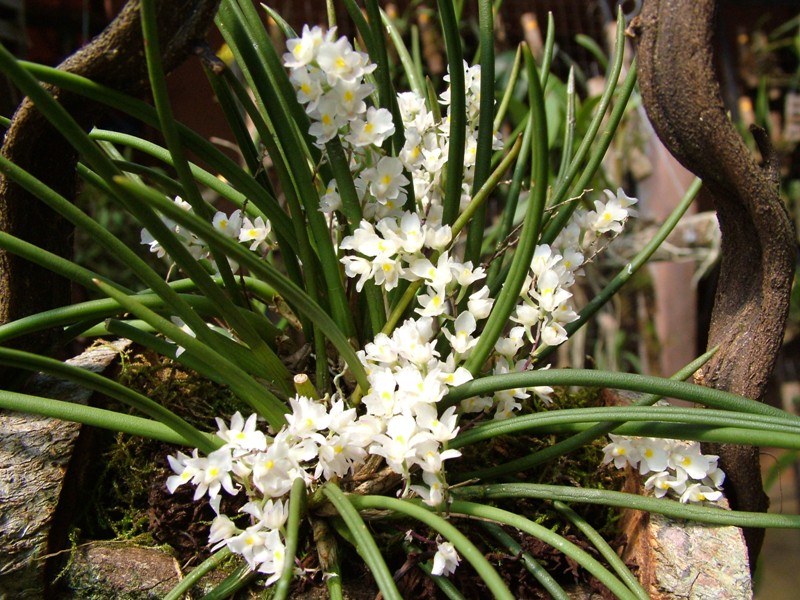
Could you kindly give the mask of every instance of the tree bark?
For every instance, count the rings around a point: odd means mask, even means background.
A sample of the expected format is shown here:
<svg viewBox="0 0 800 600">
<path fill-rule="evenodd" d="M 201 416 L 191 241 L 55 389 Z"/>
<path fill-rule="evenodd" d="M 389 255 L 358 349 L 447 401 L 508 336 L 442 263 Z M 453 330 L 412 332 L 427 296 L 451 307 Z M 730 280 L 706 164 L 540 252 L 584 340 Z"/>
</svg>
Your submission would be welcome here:
<svg viewBox="0 0 800 600">
<path fill-rule="evenodd" d="M 639 76 L 643 104 L 662 142 L 683 165 L 700 177 L 713 198 L 721 230 L 721 266 L 709 334 L 709 347 L 721 347 L 713 359 L 703 368 L 698 378 L 702 384 L 761 401 L 781 345 L 789 301 L 796 249 L 790 217 L 779 195 L 779 181 L 775 156 L 763 131 L 752 131 L 766 164 L 759 166 L 728 118 L 713 67 L 713 37 L 717 4 L 714 0 L 647 0 L 634 31 L 638 36 Z M 761 483 L 758 448 L 724 445 L 714 449 L 727 476 L 725 491 L 735 509 L 765 512 L 768 502 Z M 745 530 L 753 566 L 763 540 L 762 530 Z"/>
<path fill-rule="evenodd" d="M 139 0 L 130 0 L 111 24 L 88 45 L 65 60 L 58 68 L 89 78 L 98 83 L 132 95 L 140 95 L 148 88 L 146 64 L 143 51 Z M 75 198 L 77 155 L 69 143 L 46 120 L 26 98 L 16 111 L 0 151 L 8 159 L 25 169 L 68 199 Z M 70 284 L 66 279 L 8 253 L 0 249 L 0 324 L 56 307 L 70 304 Z M 72 257 L 72 226 L 16 184 L 0 174 L 0 229 L 60 256 Z M 204 37 L 213 19 L 219 0 L 160 0 L 156 4 L 164 67 L 168 71 L 178 66 Z M 104 109 L 76 95 L 48 86 L 49 91 L 88 132 Z M 48 352 L 52 335 L 45 333 L 18 341 L 16 346 L 29 351 Z"/>
</svg>

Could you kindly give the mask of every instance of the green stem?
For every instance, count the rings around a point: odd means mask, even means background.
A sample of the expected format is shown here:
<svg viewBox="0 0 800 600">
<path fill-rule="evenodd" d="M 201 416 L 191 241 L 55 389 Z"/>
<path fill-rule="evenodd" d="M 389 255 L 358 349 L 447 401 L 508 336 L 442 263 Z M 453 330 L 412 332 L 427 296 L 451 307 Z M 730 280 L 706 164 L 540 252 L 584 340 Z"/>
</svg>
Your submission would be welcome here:
<svg viewBox="0 0 800 600">
<path fill-rule="evenodd" d="M 420 71 L 417 67 L 403 40 L 402 36 L 398 30 L 394 22 L 381 10 L 381 19 L 388 32 L 409 83 L 411 90 L 415 92 L 420 96 L 424 98 L 426 93 L 424 80 Z"/>
<path fill-rule="evenodd" d="M 216 552 L 202 563 L 193 569 L 167 594 L 163 598 L 163 600 L 180 600 L 206 575 L 215 569 L 232 555 L 231 551 L 225 547 Z"/>
<path fill-rule="evenodd" d="M 572 182 L 584 165 L 584 161 L 594 145 L 597 134 L 602 124 L 618 83 L 619 76 L 622 71 L 624 54 L 624 19 L 620 18 L 617 22 L 615 54 L 612 68 L 606 75 L 606 85 L 595 113 L 590 123 L 586 133 L 574 157 L 571 161 L 565 176 L 555 189 L 552 195 L 552 202 L 555 206 L 566 200 L 566 196 L 572 186 Z M 635 68 L 630 71 L 635 73 Z M 629 72 L 628 78 L 632 77 Z M 563 209 L 562 212 L 569 212 Z"/>
<path fill-rule="evenodd" d="M 461 434 L 449 443 L 449 448 L 459 448 L 501 436 L 519 434 L 533 430 L 537 432 L 547 432 L 549 426 L 571 423 L 588 423 L 595 422 L 602 425 L 609 423 L 613 432 L 613 424 L 631 422 L 648 422 L 671 423 L 710 427 L 734 427 L 800 435 L 800 423 L 780 418 L 749 414 L 734 413 L 729 410 L 699 409 L 690 407 L 664 406 L 607 407 L 562 409 L 519 416 L 501 421 L 493 421 L 480 425 Z M 680 427 L 675 427 L 675 435 L 680 437 Z"/>
<path fill-rule="evenodd" d="M 357 550 L 369 568 L 373 577 L 381 592 L 386 600 L 403 600 L 373 536 L 369 531 L 358 512 L 358 504 L 354 501 L 362 498 L 354 498 L 346 496 L 334 483 L 328 482 L 322 488 L 323 493 L 340 514 L 356 543 Z"/>
<path fill-rule="evenodd" d="M 521 545 L 512 537 L 505 532 L 500 526 L 494 523 L 482 520 L 481 525 L 502 544 L 506 546 L 510 551 L 521 558 L 525 567 L 536 579 L 552 597 L 555 600 L 570 600 L 569 596 L 544 567 L 527 552 L 524 552 Z"/>
<path fill-rule="evenodd" d="M 689 520 L 716 525 L 743 527 L 800 529 L 800 516 L 726 510 L 716 506 L 702 506 L 682 503 L 664 498 L 655 498 L 614 491 L 542 484 L 520 483 L 450 488 L 451 494 L 456 497 L 481 501 L 505 499 L 538 499 L 554 501 L 585 503 L 631 509 L 661 514 L 674 519 Z M 451 511 L 456 511 L 454 502 Z"/>
<path fill-rule="evenodd" d="M 498 107 L 493 123 L 493 131 L 498 131 L 503 123 L 510 103 L 513 97 L 518 80 L 522 58 L 522 45 L 518 45 L 517 49 L 512 67 L 504 93 Z"/>
<path fill-rule="evenodd" d="M 488 376 L 471 381 L 451 389 L 446 399 L 446 405 L 451 405 L 466 398 L 491 394 L 497 391 L 546 385 L 555 386 L 571 386 L 604 387 L 656 394 L 666 397 L 678 398 L 702 404 L 708 407 L 785 419 L 789 423 L 799 423 L 800 418 L 768 405 L 738 396 L 731 393 L 678 381 L 653 376 L 582 369 L 552 369 Z"/>
<path fill-rule="evenodd" d="M 495 250 L 496 255 L 488 270 L 487 277 L 487 284 L 493 291 L 499 282 L 498 277 L 503 265 L 503 250 L 514 225 L 514 220 L 524 177 L 526 173 L 528 160 L 531 150 L 534 128 L 534 120 L 529 118 L 525 126 L 519 159 L 515 166 L 511 182 L 506 195 L 506 202 L 497 234 L 497 240 Z"/>
<path fill-rule="evenodd" d="M 601 535 L 582 517 L 563 502 L 555 501 L 553 506 L 585 535 L 589 542 L 593 544 L 600 554 L 613 569 L 638 600 L 650 600 L 650 596 L 615 551 Z"/>
<path fill-rule="evenodd" d="M 552 61 L 554 53 L 555 41 L 555 27 L 554 18 L 552 12 L 548 10 L 547 21 L 547 29 L 543 51 L 540 77 L 542 89 L 545 89 L 548 81 Z"/>
<path fill-rule="evenodd" d="M 436 0 L 446 48 L 450 80 L 450 103 L 448 112 L 449 126 L 449 136 L 448 159 L 445 176 L 445 193 L 443 204 L 442 225 L 451 225 L 458 216 L 462 187 L 466 131 L 466 105 L 464 63 L 457 18 L 456 19 L 452 0 Z"/>
<path fill-rule="evenodd" d="M 479 0 L 478 5 L 480 40 L 480 64 L 481 70 L 480 93 L 480 110 L 472 192 L 475 196 L 491 173 L 492 142 L 494 137 L 493 123 L 495 95 L 494 14 L 491 0 Z M 463 261 L 471 261 L 476 265 L 480 262 L 481 247 L 485 235 L 486 209 L 475 213 L 469 227 Z"/>
<path fill-rule="evenodd" d="M 546 198 L 548 165 L 547 126 L 542 88 L 529 49 L 525 48 L 524 54 L 528 71 L 529 91 L 532 117 L 534 122 L 534 147 L 533 152 L 534 168 L 533 179 L 535 188 L 529 201 L 518 246 L 513 258 L 508 276 L 497 298 L 477 344 L 463 366 L 474 375 L 478 374 L 492 351 L 519 299 L 520 291 L 528 274 L 532 257 L 537 243 Z"/>
<path fill-rule="evenodd" d="M 43 372 L 72 381 L 87 388 L 101 393 L 134 408 L 167 426 L 190 445 L 208 453 L 218 448 L 220 444 L 215 444 L 208 436 L 171 411 L 143 395 L 125 386 L 91 371 L 75 367 L 57 360 L 10 348 L 0 347 L 0 363 L 14 368 Z"/>
<path fill-rule="evenodd" d="M 357 511 L 372 509 L 388 510 L 400 513 L 419 521 L 430 527 L 450 541 L 459 553 L 471 564 L 495 598 L 500 599 L 513 600 L 513 596 L 497 572 L 491 565 L 480 550 L 458 529 L 444 518 L 433 513 L 432 509 L 422 506 L 417 502 L 382 496 L 369 495 L 365 496 L 347 496 L 350 502 Z"/>
<path fill-rule="evenodd" d="M 285 600 L 289 594 L 291 582 L 294 576 L 295 562 L 299 539 L 299 531 L 301 520 L 306 510 L 306 484 L 303 478 L 298 477 L 294 480 L 290 493 L 285 539 L 286 539 L 283 569 L 274 591 L 273 600 Z"/>
<path fill-rule="evenodd" d="M 204 370 L 213 373 L 210 377 L 226 381 L 233 391 L 248 403 L 276 429 L 280 429 L 285 423 L 286 406 L 271 392 L 261 385 L 240 367 L 215 349 L 214 345 L 207 343 L 188 334 L 171 322 L 140 303 L 135 296 L 128 296 L 98 281 L 97 285 L 104 293 L 115 300 L 125 309 L 146 322 L 192 354 L 206 366 Z M 195 332 L 199 338 L 201 332 Z"/>
<path fill-rule="evenodd" d="M 152 439 L 179 446 L 196 447 L 200 437 L 190 440 L 161 422 L 118 412 L 59 400 L 0 390 L 0 409 L 39 415 L 61 420 L 75 422 L 109 430 Z M 198 431 L 206 440 L 202 451 L 210 452 L 218 448 L 222 442 L 210 434 L 204 434 Z"/>
<path fill-rule="evenodd" d="M 636 61 L 634 58 L 632 64 L 607 123 L 603 133 L 595 145 L 589 160 L 581 172 L 580 180 L 572 187 L 574 197 L 580 196 L 585 188 L 593 178 L 602 161 L 626 110 L 628 101 L 635 88 L 636 80 Z M 542 237 L 542 243 L 551 243 L 566 224 L 577 206 L 577 202 L 565 202 L 555 217 L 549 221 Z M 563 195 L 557 188 L 553 195 L 552 200 L 553 205 L 557 205 L 566 199 L 568 189 L 564 188 Z M 565 183 L 571 178 L 568 170 Z M 575 158 L 576 161 L 580 153 L 580 147 Z"/>
<path fill-rule="evenodd" d="M 471 518 L 486 519 L 511 526 L 518 530 L 538 538 L 566 555 L 592 574 L 621 600 L 635 600 L 636 596 L 629 591 L 627 587 L 600 563 L 585 551 L 554 532 L 526 518 L 508 511 L 487 505 L 460 500 L 456 500 L 450 504 L 450 515 L 464 515 Z"/>
<path fill-rule="evenodd" d="M 259 577 L 259 573 L 250 569 L 249 565 L 243 564 L 235 570 L 221 582 L 214 587 L 211 591 L 200 598 L 200 600 L 227 600 L 235 596 L 237 592 L 243 589 Z"/>
</svg>

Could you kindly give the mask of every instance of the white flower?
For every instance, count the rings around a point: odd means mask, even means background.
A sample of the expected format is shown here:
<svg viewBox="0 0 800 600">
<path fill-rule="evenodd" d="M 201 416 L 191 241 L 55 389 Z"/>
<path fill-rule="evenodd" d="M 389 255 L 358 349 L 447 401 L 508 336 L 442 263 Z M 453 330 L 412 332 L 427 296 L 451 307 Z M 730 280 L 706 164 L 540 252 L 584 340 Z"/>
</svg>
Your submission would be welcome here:
<svg viewBox="0 0 800 600">
<path fill-rule="evenodd" d="M 541 319 L 542 315 L 540 308 L 528 300 L 516 306 L 511 320 L 522 325 L 524 330 L 528 330 L 532 327 L 538 324 Z"/>
<path fill-rule="evenodd" d="M 256 526 L 249 527 L 234 537 L 227 539 L 227 547 L 233 552 L 242 556 L 248 564 L 252 570 L 256 570 L 267 553 L 266 549 L 268 532 L 264 531 L 258 523 Z"/>
<path fill-rule="evenodd" d="M 402 267 L 402 263 L 392 258 L 387 254 L 379 254 L 373 259 L 372 266 L 372 274 L 375 284 L 383 287 L 385 290 L 390 291 L 396 287 L 404 271 Z"/>
<path fill-rule="evenodd" d="M 499 338 L 495 345 L 495 351 L 509 360 L 513 359 L 513 358 L 524 343 L 525 327 L 521 326 L 511 328 L 507 337 L 503 337 Z"/>
<path fill-rule="evenodd" d="M 400 243 L 403 251 L 409 254 L 413 254 L 419 252 L 423 246 L 425 241 L 425 233 L 418 214 L 414 212 L 404 212 L 400 220 L 399 231 Z"/>
<path fill-rule="evenodd" d="M 703 480 L 712 468 L 716 469 L 716 456 L 707 456 L 702 454 L 700 444 L 695 442 L 681 447 L 675 448 L 669 457 L 669 464 L 672 468 L 684 470 L 692 479 Z"/>
<path fill-rule="evenodd" d="M 566 341 L 568 338 L 566 331 L 562 325 L 554 320 L 551 320 L 544 323 L 541 329 L 541 339 L 543 343 L 549 346 L 556 346 Z"/>
<path fill-rule="evenodd" d="M 378 162 L 374 168 L 367 169 L 362 173 L 362 177 L 367 181 L 369 191 L 379 203 L 386 204 L 392 200 L 398 199 L 401 195 L 402 187 L 408 183 L 408 179 L 403 174 L 403 166 L 400 160 L 394 157 L 384 156 Z"/>
<path fill-rule="evenodd" d="M 444 225 L 446 226 L 434 227 L 428 226 L 426 233 L 426 238 L 425 243 L 426 247 L 436 250 L 442 250 L 448 246 L 452 240 L 452 231 L 449 225 Z M 428 223 L 430 223 L 430 215 L 429 217 Z"/>
<path fill-rule="evenodd" d="M 344 138 L 356 147 L 362 147 L 372 145 L 378 146 L 382 145 L 385 140 L 395 132 L 395 128 L 392 121 L 392 115 L 387 109 L 370 107 L 367 111 L 365 119 L 357 119 L 350 122 L 351 133 Z"/>
<path fill-rule="evenodd" d="M 209 497 L 213 499 L 218 495 L 222 488 L 230 494 L 235 496 L 238 492 L 238 488 L 232 482 L 231 473 L 233 466 L 231 448 L 223 447 L 209 454 L 207 458 L 202 457 L 188 459 L 187 464 L 196 470 L 191 480 L 196 486 L 194 500 L 197 500 L 208 492 Z"/>
<path fill-rule="evenodd" d="M 655 438 L 639 438 L 636 443 L 639 453 L 640 461 L 639 470 L 642 475 L 652 472 L 658 472 L 666 470 L 668 465 L 668 448 L 667 443 L 663 440 Z"/>
<path fill-rule="evenodd" d="M 540 308 L 547 313 L 551 313 L 561 304 L 573 295 L 561 287 L 560 274 L 556 271 L 551 269 L 544 272 L 537 280 L 535 290 L 530 290 L 530 295 L 537 300 Z"/>
<path fill-rule="evenodd" d="M 680 495 L 686 488 L 687 477 L 685 472 L 681 471 L 677 472 L 667 471 L 663 471 L 654 474 L 645 481 L 645 489 L 653 489 L 654 495 L 658 498 L 664 497 L 670 490 Z"/>
<path fill-rule="evenodd" d="M 457 567 L 460 562 L 460 558 L 452 544 L 447 541 L 438 545 L 437 551 L 434 556 L 434 563 L 431 573 L 434 575 L 448 575 L 454 573 Z"/>
<path fill-rule="evenodd" d="M 339 80 L 330 92 L 338 103 L 342 114 L 346 119 L 351 120 L 356 118 L 367 110 L 366 104 L 364 100 L 372 91 L 372 86 L 356 81 L 351 82 Z"/>
<path fill-rule="evenodd" d="M 722 497 L 722 492 L 705 485 L 699 483 L 695 483 L 687 486 L 685 491 L 680 495 L 680 502 L 683 503 L 691 502 L 716 501 Z"/>
<path fill-rule="evenodd" d="M 470 313 L 478 320 L 484 319 L 488 317 L 491 311 L 495 299 L 489 298 L 490 290 L 487 285 L 483 287 L 469 296 L 467 307 Z"/>
<path fill-rule="evenodd" d="M 385 458 L 388 466 L 397 473 L 404 473 L 407 467 L 407 460 L 414 457 L 416 453 L 416 447 L 421 443 L 431 438 L 431 434 L 420 430 L 414 418 L 406 413 L 392 417 L 388 420 L 386 434 L 377 435 L 373 444 L 369 448 L 370 454 L 377 454 Z"/>
<path fill-rule="evenodd" d="M 630 198 L 625 195 L 620 187 L 616 195 L 609 190 L 605 190 L 605 194 L 608 200 L 605 204 L 599 200 L 594 202 L 595 210 L 588 213 L 587 218 L 591 227 L 595 232 L 600 233 L 610 232 L 619 233 L 622 229 L 622 225 L 629 215 L 628 208 L 638 201 L 634 198 Z"/>
<path fill-rule="evenodd" d="M 322 475 L 326 480 L 334 476 L 344 477 L 355 465 L 361 465 L 367 457 L 364 440 L 355 438 L 357 436 L 346 433 L 341 435 L 333 435 L 327 438 L 319 447 L 318 456 L 319 460 L 315 472 L 315 479 Z"/>
<path fill-rule="evenodd" d="M 241 210 L 236 210 L 229 216 L 220 211 L 216 212 L 213 218 L 212 223 L 213 227 L 228 237 L 233 238 L 238 237 L 242 221 Z"/>
<path fill-rule="evenodd" d="M 297 467 L 289 457 L 289 448 L 284 438 L 277 438 L 269 447 L 266 452 L 260 453 L 253 457 L 252 475 L 253 485 L 267 497 L 279 498 L 290 491 L 293 480 L 292 473 Z"/>
<path fill-rule="evenodd" d="M 477 343 L 478 339 L 471 336 L 476 331 L 476 321 L 474 316 L 470 312 L 466 311 L 460 314 L 456 319 L 454 325 L 454 332 L 450 333 L 447 329 L 443 329 L 443 333 L 450 343 L 452 350 L 457 353 L 466 356 Z"/>
<path fill-rule="evenodd" d="M 140 242 L 144 245 L 148 245 L 151 253 L 155 253 L 158 258 L 162 258 L 166 255 L 166 251 L 147 229 L 142 229 L 140 233 Z"/>
<path fill-rule="evenodd" d="M 338 192 L 336 180 L 332 179 L 328 184 L 323 195 L 320 198 L 320 211 L 326 213 L 331 213 L 339 209 L 342 205 L 341 198 Z"/>
<path fill-rule="evenodd" d="M 345 116 L 338 111 L 338 103 L 335 99 L 324 95 L 314 109 L 309 113 L 313 120 L 309 128 L 309 134 L 315 137 L 315 141 L 317 145 L 322 146 L 336 136 L 341 128 L 347 123 Z"/>
<path fill-rule="evenodd" d="M 317 107 L 318 103 L 324 92 L 322 84 L 322 80 L 323 76 L 320 70 L 315 68 L 300 68 L 294 70 L 289 77 L 295 89 L 298 102 L 302 104 L 307 104 L 306 109 L 307 114 L 313 112 Z"/>
<path fill-rule="evenodd" d="M 426 294 L 421 294 L 417 296 L 417 300 L 419 307 L 414 310 L 422 317 L 433 317 L 446 313 L 448 308 L 445 295 L 445 291 L 443 288 L 439 289 L 433 289 L 429 287 Z"/>
<path fill-rule="evenodd" d="M 289 508 L 288 503 L 281 500 L 275 501 L 269 499 L 265 501 L 252 501 L 245 504 L 239 511 L 251 515 L 254 524 L 259 524 L 261 527 L 269 529 L 280 529 L 285 523 L 288 518 L 288 512 Z"/>
<path fill-rule="evenodd" d="M 197 471 L 196 467 L 189 463 L 191 457 L 179 451 L 176 456 L 169 455 L 167 459 L 175 475 L 167 477 L 166 486 L 171 495 L 179 486 L 191 481 Z M 198 451 L 195 449 L 193 453 L 194 458 L 198 458 Z"/>
<path fill-rule="evenodd" d="M 327 39 L 322 42 L 317 49 L 316 62 L 326 75 L 330 86 L 334 86 L 339 79 L 349 83 L 355 83 L 366 74 L 374 70 L 377 66 L 369 63 L 367 55 L 354 51 L 348 39 L 341 36 L 338 40 L 334 41 Z"/>
<path fill-rule="evenodd" d="M 251 242 L 249 249 L 254 252 L 260 245 L 264 243 L 271 230 L 271 226 L 269 221 L 265 221 L 260 215 L 253 221 L 246 217 L 243 219 L 243 223 L 238 235 L 239 242 Z"/>
<path fill-rule="evenodd" d="M 437 289 L 442 289 L 450 283 L 453 279 L 453 264 L 449 256 L 448 252 L 443 252 L 438 259 L 436 267 L 426 258 L 420 258 L 413 261 L 410 265 L 410 271 L 418 278 L 423 278 L 430 287 Z"/>
<path fill-rule="evenodd" d="M 366 356 L 368 360 L 381 363 L 392 364 L 396 362 L 398 358 L 398 353 L 393 340 L 383 333 L 378 333 L 375 337 L 372 342 L 367 343 L 364 348 Z"/>
<path fill-rule="evenodd" d="M 325 406 L 321 403 L 312 399 L 303 396 L 297 395 L 289 400 L 292 410 L 291 414 L 286 414 L 286 420 L 288 424 L 288 432 L 299 437 L 308 437 L 322 430 L 327 428 L 330 419 Z"/>
<path fill-rule="evenodd" d="M 257 416 L 255 413 L 249 416 L 246 422 L 238 410 L 232 417 L 230 427 L 228 427 L 222 419 L 216 418 L 218 429 L 217 436 L 224 440 L 228 444 L 234 448 L 233 457 L 242 455 L 244 453 L 252 451 L 264 451 L 267 447 L 267 441 L 264 433 L 256 429 L 257 423 Z"/>
<path fill-rule="evenodd" d="M 356 290 L 360 293 L 367 280 L 369 280 L 373 270 L 372 265 L 368 260 L 362 257 L 354 256 L 344 256 L 340 261 L 344 265 L 346 277 L 353 278 L 358 277 L 356 284 Z"/>
<path fill-rule="evenodd" d="M 228 540 L 234 537 L 239 531 L 230 518 L 223 514 L 216 516 L 213 520 L 210 527 L 208 543 L 213 544 L 212 551 L 216 550 L 227 544 Z"/>
<path fill-rule="evenodd" d="M 315 58 L 316 52 L 323 40 L 323 34 L 322 30 L 318 25 L 309 30 L 308 25 L 304 25 L 300 38 L 295 38 L 287 40 L 287 45 L 288 53 L 283 54 L 284 66 L 295 69 L 310 64 Z"/>
<path fill-rule="evenodd" d="M 606 464 L 613 461 L 615 468 L 622 468 L 629 463 L 632 467 L 636 467 L 640 461 L 639 453 L 632 439 L 626 437 L 613 434 L 608 435 L 612 442 L 603 447 L 604 457 L 603 463 Z"/>
<path fill-rule="evenodd" d="M 413 485 L 409 488 L 416 493 L 427 505 L 434 507 L 440 506 L 444 499 L 444 486 L 439 473 L 432 473 L 427 471 L 423 471 L 422 476 L 427 487 L 422 485 Z"/>
<path fill-rule="evenodd" d="M 437 416 L 436 405 L 421 405 L 417 410 L 417 422 L 420 427 L 430 431 L 433 439 L 441 443 L 451 440 L 456 436 L 459 430 L 457 423 L 456 407 L 452 406 L 447 409 L 441 416 Z"/>
<path fill-rule="evenodd" d="M 475 396 L 460 402 L 460 408 L 463 413 L 477 413 L 485 411 L 491 407 L 494 403 L 492 398 L 480 396 Z"/>
<path fill-rule="evenodd" d="M 270 585 L 279 579 L 285 562 L 285 545 L 281 539 L 279 530 L 271 530 L 265 537 L 264 549 L 259 558 L 261 563 L 256 567 L 259 572 L 270 575 L 265 582 L 266 587 Z"/>
<path fill-rule="evenodd" d="M 558 254 L 554 253 L 549 245 L 543 244 L 536 246 L 531 262 L 531 270 L 537 277 L 541 277 L 546 272 L 554 268 L 561 258 Z"/>
</svg>

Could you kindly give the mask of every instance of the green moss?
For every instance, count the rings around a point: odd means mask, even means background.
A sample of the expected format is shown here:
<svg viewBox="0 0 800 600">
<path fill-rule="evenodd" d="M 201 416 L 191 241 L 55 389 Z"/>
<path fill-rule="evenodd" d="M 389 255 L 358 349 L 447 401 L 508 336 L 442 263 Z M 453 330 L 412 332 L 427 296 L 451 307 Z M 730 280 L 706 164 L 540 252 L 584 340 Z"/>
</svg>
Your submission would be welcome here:
<svg viewBox="0 0 800 600">
<path fill-rule="evenodd" d="M 153 546 L 155 542 L 152 536 L 153 516 L 150 509 L 155 486 L 163 485 L 167 455 L 176 450 L 160 442 L 122 434 L 117 434 L 107 441 L 100 473 L 88 499 L 85 509 L 76 526 L 82 530 L 85 539 L 109 539 L 134 541 L 139 544 Z M 179 414 L 202 430 L 212 431 L 216 429 L 214 417 L 221 416 L 226 418 L 236 410 L 247 411 L 228 389 L 210 382 L 166 358 L 147 352 L 135 352 L 124 357 L 117 378 L 119 382 L 145 395 Z M 117 410 L 126 410 L 121 407 L 113 407 Z"/>
</svg>

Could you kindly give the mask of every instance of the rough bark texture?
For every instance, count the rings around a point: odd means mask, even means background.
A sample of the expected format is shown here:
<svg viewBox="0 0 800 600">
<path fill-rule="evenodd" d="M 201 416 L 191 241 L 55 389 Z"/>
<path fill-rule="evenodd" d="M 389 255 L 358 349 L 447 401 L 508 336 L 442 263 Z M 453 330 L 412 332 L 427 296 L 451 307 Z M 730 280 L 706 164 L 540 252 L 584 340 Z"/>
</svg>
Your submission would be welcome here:
<svg viewBox="0 0 800 600">
<path fill-rule="evenodd" d="M 17 598 L 43 598 L 45 586 L 46 555 L 53 551 L 51 533 L 57 511 L 74 507 L 60 507 L 65 478 L 81 428 L 80 424 L 31 415 L 0 412 L 0 550 L 0 597 Z M 24 391 L 29 394 L 82 404 L 86 404 L 92 395 L 91 391 L 79 385 L 38 374 Z M 102 344 L 67 362 L 72 365 L 96 372 L 103 372 L 131 342 L 120 340 L 114 343 Z"/>
<path fill-rule="evenodd" d="M 139 0 L 130 0 L 110 26 L 88 45 L 64 61 L 58 68 L 84 76 L 114 89 L 134 95 L 142 94 L 147 88 L 147 75 L 139 15 Z M 25 99 L 17 110 L 0 150 L 4 156 L 31 173 L 67 198 L 74 198 L 76 190 L 76 153 L 66 140 L 44 119 L 29 100 Z M 42 268 L 0 250 L 0 324 L 48 309 L 68 304 L 70 300 L 70 282 Z M 0 229 L 61 256 L 70 257 L 72 253 L 72 226 L 0 173 Z M 218 0 L 161 0 L 156 3 L 164 66 L 168 72 L 182 62 L 205 35 L 216 11 Z M 102 108 L 75 95 L 50 87 L 53 95 L 88 131 L 103 112 Z M 46 351 L 50 341 L 47 333 L 20 340 L 18 347 L 34 351 Z"/>
<path fill-rule="evenodd" d="M 715 0 L 647 0 L 635 31 L 638 37 L 639 75 L 644 107 L 663 143 L 682 164 L 701 178 L 713 197 L 722 233 L 720 274 L 709 334 L 709 347 L 720 346 L 720 350 L 702 371 L 702 384 L 761 400 L 781 344 L 788 307 L 795 254 L 795 244 L 791 223 L 778 191 L 778 177 L 773 153 L 764 134 L 753 131 L 767 164 L 760 168 L 727 117 L 714 69 L 712 48 L 716 5 Z M 720 464 L 728 475 L 725 491 L 734 509 L 764 511 L 768 500 L 762 489 L 757 448 L 725 445 L 714 449 L 721 457 Z M 762 530 L 745 531 L 753 565 L 764 537 Z"/>
<path fill-rule="evenodd" d="M 742 600 L 754 597 L 749 563 L 742 529 L 730 526 L 711 526 L 693 522 L 672 519 L 662 515 L 626 510 L 622 518 L 622 528 L 628 539 L 623 555 L 625 562 L 637 566 L 637 576 L 652 600 Z M 644 494 L 640 476 L 631 473 L 628 480 L 633 493 Z M 727 509 L 726 500 L 715 503 Z"/>
</svg>

